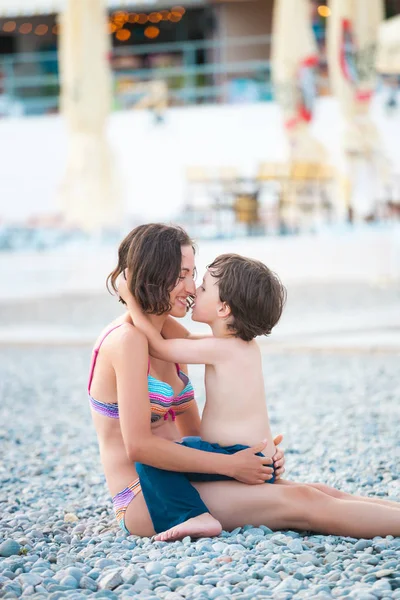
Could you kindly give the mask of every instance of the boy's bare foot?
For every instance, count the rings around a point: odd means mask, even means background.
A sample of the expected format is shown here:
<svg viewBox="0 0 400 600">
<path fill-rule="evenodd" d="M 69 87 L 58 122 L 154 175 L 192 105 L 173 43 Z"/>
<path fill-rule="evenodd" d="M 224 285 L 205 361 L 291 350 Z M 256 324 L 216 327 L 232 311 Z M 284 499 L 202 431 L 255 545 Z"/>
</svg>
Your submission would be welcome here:
<svg viewBox="0 0 400 600">
<path fill-rule="evenodd" d="M 172 541 L 179 540 L 187 536 L 196 538 L 203 537 L 213 537 L 218 535 L 222 532 L 222 527 L 219 521 L 215 519 L 210 513 L 205 513 L 196 517 L 189 519 L 183 523 L 175 526 L 161 533 L 156 535 L 154 539 L 157 541 Z"/>
</svg>

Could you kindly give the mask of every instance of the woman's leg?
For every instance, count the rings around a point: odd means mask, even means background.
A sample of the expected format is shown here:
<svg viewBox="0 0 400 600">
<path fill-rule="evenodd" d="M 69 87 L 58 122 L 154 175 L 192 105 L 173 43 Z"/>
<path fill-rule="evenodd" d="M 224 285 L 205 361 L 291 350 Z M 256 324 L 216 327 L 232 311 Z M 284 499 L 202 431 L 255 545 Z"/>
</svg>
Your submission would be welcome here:
<svg viewBox="0 0 400 600">
<path fill-rule="evenodd" d="M 383 498 L 375 497 L 371 497 L 355 495 L 338 490 L 332 487 L 325 484 L 314 483 L 310 484 L 307 484 L 333 497 L 345 500 L 354 501 L 361 501 L 388 507 L 400 510 L 400 502 L 390 501 Z"/>
<path fill-rule="evenodd" d="M 142 493 L 140 493 L 136 496 L 135 496 L 128 506 L 125 513 L 125 525 L 130 532 L 132 534 L 145 537 L 152 537 L 155 533 L 148 509 L 144 497 Z"/>
<path fill-rule="evenodd" d="M 139 476 L 142 492 L 150 514 L 154 529 L 157 533 L 156 540 L 167 541 L 183 538 L 187 535 L 194 537 L 212 537 L 220 534 L 222 529 L 220 524 L 209 512 L 207 507 L 202 500 L 198 492 L 191 484 L 186 473 L 169 471 L 142 464 L 136 462 L 136 470 Z"/>
<path fill-rule="evenodd" d="M 152 520 L 143 493 L 139 493 L 129 504 L 126 510 L 124 520 L 125 526 L 131 534 L 146 537 L 150 537 L 156 535 Z M 170 534 L 165 536 L 162 534 L 157 535 L 156 539 L 164 540 L 168 541 L 189 535 L 193 537 L 210 537 L 218 535 L 221 531 L 221 525 L 208 512 L 197 517 L 189 519 L 185 524 L 187 531 L 182 535 L 173 536 L 173 529 L 169 529 Z"/>
<path fill-rule="evenodd" d="M 309 530 L 321 533 L 360 537 L 369 537 L 391 535 L 400 536 L 400 522 L 399 511 L 395 508 L 370 504 L 362 501 L 351 501 L 334 498 L 310 486 L 299 484 L 284 485 L 280 484 L 248 486 L 235 481 L 224 482 L 198 483 L 192 484 L 198 489 L 203 500 L 209 508 L 212 515 L 219 520 L 226 531 L 249 524 L 257 526 L 263 524 L 274 530 L 286 529 Z M 149 537 L 155 534 L 151 519 L 143 496 L 140 492 L 130 503 L 125 514 L 125 524 L 132 534 Z"/>
<path fill-rule="evenodd" d="M 374 504 L 379 504 L 383 506 L 394 508 L 400 511 L 400 502 L 389 501 L 382 498 L 369 497 L 363 496 L 354 495 L 344 492 L 332 487 L 325 484 L 319 483 L 309 483 L 305 484 L 318 490 L 332 497 L 339 499 L 353 501 L 359 501 L 368 502 Z M 297 483 L 286 480 L 279 480 L 275 483 L 286 485 L 297 485 Z"/>
<path fill-rule="evenodd" d="M 377 536 L 400 535 L 400 512 L 395 508 L 359 501 L 352 501 L 335 498 L 305 484 L 281 485 L 264 485 L 249 486 L 236 482 L 213 482 L 211 483 L 193 483 L 213 516 L 221 522 L 223 529 L 230 530 L 247 524 L 256 525 L 264 524 L 274 530 L 286 529 L 307 530 L 327 534 L 369 538 Z"/>
</svg>

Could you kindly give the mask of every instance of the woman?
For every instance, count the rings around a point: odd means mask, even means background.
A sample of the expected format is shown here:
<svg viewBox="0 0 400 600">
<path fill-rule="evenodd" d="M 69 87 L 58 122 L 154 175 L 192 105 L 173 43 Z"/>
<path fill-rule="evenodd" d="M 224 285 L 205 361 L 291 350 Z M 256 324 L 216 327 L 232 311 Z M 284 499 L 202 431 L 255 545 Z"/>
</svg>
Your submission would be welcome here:
<svg viewBox="0 0 400 600">
<path fill-rule="evenodd" d="M 335 514 L 342 500 L 347 500 L 348 510 L 352 510 L 350 501 L 356 498 L 318 483 L 313 487 L 300 484 L 288 485 L 247 485 L 272 476 L 273 469 L 268 467 L 269 459 L 256 456 L 264 447 L 263 443 L 231 456 L 209 453 L 175 444 L 181 437 L 199 435 L 200 420 L 191 385 L 184 366 L 174 365 L 149 357 L 146 338 L 134 327 L 127 314 L 103 330 L 95 348 L 89 382 L 89 396 L 98 437 L 101 459 L 119 523 L 126 532 L 142 536 L 154 535 L 154 530 L 133 463 L 140 462 L 167 470 L 228 475 L 238 481 L 203 482 L 194 484 L 212 515 L 228 530 L 247 524 L 264 524 L 273 529 L 290 529 L 327 531 L 327 513 Z M 195 270 L 193 245 L 184 230 L 158 224 L 151 224 L 136 228 L 122 242 L 119 249 L 118 265 L 110 276 L 111 285 L 116 291 L 116 278 L 128 267 L 131 274 L 131 291 L 154 325 L 168 337 L 186 337 L 187 332 L 167 316 L 184 317 L 188 303 L 195 291 L 194 280 Z M 387 508 L 399 522 L 400 512 L 397 508 Z M 281 458 L 276 465 L 279 474 L 283 471 Z"/>
<path fill-rule="evenodd" d="M 132 324 L 127 313 L 105 328 L 96 343 L 89 380 L 89 397 L 107 484 L 111 493 L 118 522 L 125 531 L 139 535 L 148 536 L 154 533 L 151 521 L 141 490 L 134 464 L 139 461 L 170 470 L 206 472 L 228 475 L 247 483 L 272 477 L 273 469 L 266 464 L 273 462 L 254 455 L 264 447 L 262 443 L 253 449 L 239 453 L 234 457 L 220 456 L 179 446 L 173 442 L 185 436 L 199 434 L 200 419 L 192 388 L 184 367 L 149 358 L 146 339 Z M 113 289 L 119 274 L 128 267 L 134 275 L 135 294 L 144 310 L 152 314 L 153 321 L 167 337 L 187 336 L 187 331 L 168 316 L 182 317 L 186 314 L 189 299 L 195 292 L 194 277 L 195 271 L 192 241 L 182 229 L 158 224 L 137 227 L 122 242 L 119 249 L 118 266 L 109 277 Z M 282 454 L 275 456 L 278 477 L 283 471 Z"/>
</svg>

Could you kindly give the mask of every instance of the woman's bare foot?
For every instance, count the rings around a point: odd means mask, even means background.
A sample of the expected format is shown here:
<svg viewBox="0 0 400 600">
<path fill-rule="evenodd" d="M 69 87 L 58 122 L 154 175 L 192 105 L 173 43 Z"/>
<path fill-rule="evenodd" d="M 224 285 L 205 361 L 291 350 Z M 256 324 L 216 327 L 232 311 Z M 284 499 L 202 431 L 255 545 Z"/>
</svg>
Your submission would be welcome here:
<svg viewBox="0 0 400 600">
<path fill-rule="evenodd" d="M 212 537 L 217 536 L 221 533 L 222 529 L 220 522 L 213 517 L 209 513 L 205 513 L 196 517 L 189 519 L 183 523 L 175 526 L 161 533 L 156 535 L 154 539 L 157 541 L 173 541 L 181 539 L 187 536 L 196 538 L 203 537 Z"/>
</svg>

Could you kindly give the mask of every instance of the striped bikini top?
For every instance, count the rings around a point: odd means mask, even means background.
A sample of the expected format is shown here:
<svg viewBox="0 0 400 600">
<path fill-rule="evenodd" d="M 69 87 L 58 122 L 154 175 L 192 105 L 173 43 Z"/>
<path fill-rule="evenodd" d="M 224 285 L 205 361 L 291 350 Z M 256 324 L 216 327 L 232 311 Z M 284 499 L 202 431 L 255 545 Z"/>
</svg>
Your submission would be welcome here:
<svg viewBox="0 0 400 600">
<path fill-rule="evenodd" d="M 185 385 L 184 389 L 175 397 L 173 388 L 168 383 L 158 380 L 149 374 L 150 366 L 150 359 L 147 372 L 149 397 L 151 408 L 151 422 L 154 423 L 162 419 L 167 420 L 169 413 L 174 421 L 176 416 L 181 414 L 191 406 L 194 401 L 194 392 L 193 387 L 188 377 L 180 368 L 176 363 L 177 372 L 179 377 Z M 89 400 L 92 409 L 102 415 L 110 418 L 119 419 L 119 414 L 118 403 L 104 403 L 97 400 L 91 396 L 90 391 L 98 355 L 101 346 L 106 337 L 113 331 L 121 326 L 121 324 L 110 330 L 105 334 L 96 348 L 94 349 L 89 378 L 88 388 Z"/>
</svg>

